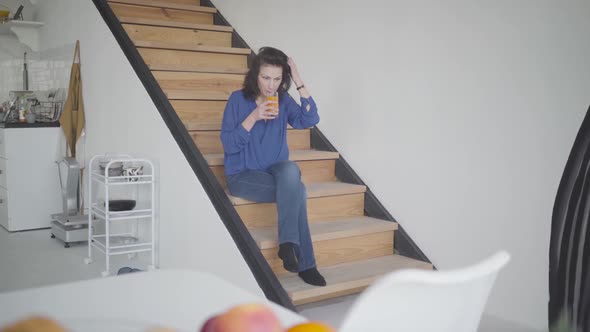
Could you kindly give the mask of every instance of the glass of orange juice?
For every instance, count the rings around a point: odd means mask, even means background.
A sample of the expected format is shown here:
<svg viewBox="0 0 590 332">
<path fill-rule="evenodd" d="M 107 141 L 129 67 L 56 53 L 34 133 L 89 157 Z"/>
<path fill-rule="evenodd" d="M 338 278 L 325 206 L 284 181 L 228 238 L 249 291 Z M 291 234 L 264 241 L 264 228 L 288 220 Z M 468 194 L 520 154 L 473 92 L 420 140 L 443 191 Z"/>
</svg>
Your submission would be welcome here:
<svg viewBox="0 0 590 332">
<path fill-rule="evenodd" d="M 269 103 L 267 104 L 272 107 L 271 112 L 277 116 L 278 116 L 279 112 L 279 106 L 278 93 L 275 92 L 275 94 L 271 96 L 267 96 L 266 98 Z"/>
</svg>

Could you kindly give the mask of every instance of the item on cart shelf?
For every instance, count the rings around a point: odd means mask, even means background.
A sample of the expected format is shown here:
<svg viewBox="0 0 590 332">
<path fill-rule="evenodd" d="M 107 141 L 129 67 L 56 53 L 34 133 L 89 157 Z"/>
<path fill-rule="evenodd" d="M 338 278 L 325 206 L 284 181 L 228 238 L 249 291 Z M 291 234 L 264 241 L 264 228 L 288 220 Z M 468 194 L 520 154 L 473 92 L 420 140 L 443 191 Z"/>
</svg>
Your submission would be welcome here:
<svg viewBox="0 0 590 332">
<path fill-rule="evenodd" d="M 134 210 L 132 209 L 134 209 L 136 205 L 136 201 L 134 200 L 109 200 L 109 211 L 113 212 Z"/>
<path fill-rule="evenodd" d="M 123 163 L 121 162 L 113 162 L 109 167 L 108 176 L 112 177 L 113 176 L 121 176 L 123 173 Z M 105 170 L 105 169 L 110 161 L 111 160 L 103 160 L 99 161 L 99 166 L 101 174 L 102 175 L 104 174 Z"/>
<path fill-rule="evenodd" d="M 135 268 L 127 267 L 123 267 L 118 270 L 117 275 L 119 275 L 131 273 L 138 272 L 142 272 L 143 270 Z"/>
<path fill-rule="evenodd" d="M 143 175 L 143 166 L 141 165 L 126 164 L 123 168 L 123 175 L 127 177 L 127 181 L 132 182 L 137 182 L 139 179 L 138 175 L 139 176 Z"/>
</svg>

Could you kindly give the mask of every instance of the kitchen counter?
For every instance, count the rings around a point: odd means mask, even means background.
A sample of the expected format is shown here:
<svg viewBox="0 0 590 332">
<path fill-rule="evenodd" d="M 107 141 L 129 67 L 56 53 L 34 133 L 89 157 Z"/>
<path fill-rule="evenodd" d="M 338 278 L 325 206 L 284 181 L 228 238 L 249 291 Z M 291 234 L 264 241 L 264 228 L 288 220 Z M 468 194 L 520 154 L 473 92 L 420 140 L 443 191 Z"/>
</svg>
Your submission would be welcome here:
<svg viewBox="0 0 590 332">
<path fill-rule="evenodd" d="M 60 127 L 60 123 L 58 121 L 56 122 L 47 122 L 25 123 L 0 123 L 0 128 L 35 128 L 56 127 Z"/>
</svg>

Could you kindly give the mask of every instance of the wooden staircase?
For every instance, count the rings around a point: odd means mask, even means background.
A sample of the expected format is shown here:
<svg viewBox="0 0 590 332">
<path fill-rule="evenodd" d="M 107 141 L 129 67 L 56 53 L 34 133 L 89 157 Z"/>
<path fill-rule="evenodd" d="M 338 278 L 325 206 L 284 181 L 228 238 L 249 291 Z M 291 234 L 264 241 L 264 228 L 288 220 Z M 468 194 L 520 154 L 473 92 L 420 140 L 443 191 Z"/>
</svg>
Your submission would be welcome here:
<svg viewBox="0 0 590 332">
<path fill-rule="evenodd" d="M 318 301 L 361 291 L 379 276 L 400 268 L 432 269 L 432 264 L 394 254 L 394 232 L 399 228 L 396 223 L 365 216 L 365 186 L 340 182 L 335 173 L 338 152 L 312 150 L 310 130 L 297 130 L 290 128 L 288 134 L 290 158 L 299 165 L 308 194 L 308 214 L 317 262 L 328 283 L 327 287 L 316 287 L 305 284 L 297 276 L 284 270 L 277 256 L 277 212 L 275 203 L 257 203 L 228 195 L 231 202 L 282 285 L 295 305 Z M 232 47 L 232 27 L 214 24 L 215 8 L 199 6 L 197 0 L 109 0 L 108 3 L 154 76 L 220 184 L 225 188 L 222 144 L 219 137 L 224 106 L 231 92 L 241 88 L 247 68 L 247 56 L 251 53 L 251 49 Z"/>
</svg>

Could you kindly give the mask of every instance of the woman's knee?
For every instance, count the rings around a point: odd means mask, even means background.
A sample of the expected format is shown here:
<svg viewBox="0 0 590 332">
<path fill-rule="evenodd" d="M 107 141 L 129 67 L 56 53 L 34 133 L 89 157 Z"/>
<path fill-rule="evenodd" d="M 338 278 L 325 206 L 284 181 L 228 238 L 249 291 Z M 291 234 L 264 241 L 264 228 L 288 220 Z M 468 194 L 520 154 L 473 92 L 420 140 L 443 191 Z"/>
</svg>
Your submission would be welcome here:
<svg viewBox="0 0 590 332">
<path fill-rule="evenodd" d="M 299 166 L 295 162 L 291 161 L 281 161 L 271 167 L 272 171 L 275 175 L 275 177 L 291 180 L 299 182 L 301 176 L 301 172 Z"/>
<path fill-rule="evenodd" d="M 301 196 L 302 201 L 306 201 L 307 199 L 307 193 L 306 189 L 305 184 L 301 182 L 300 184 L 300 188 Z"/>
</svg>

